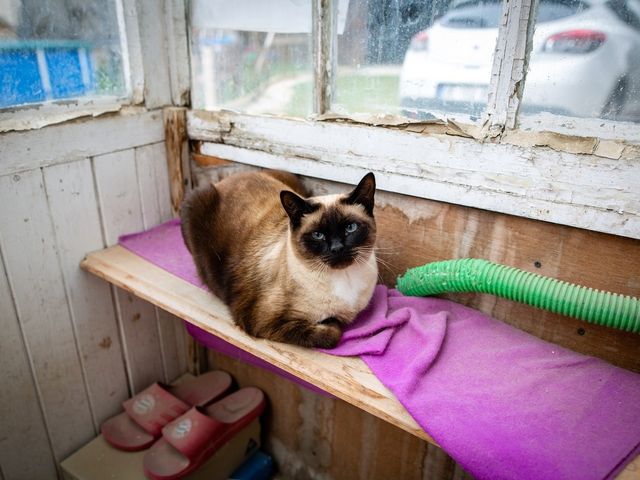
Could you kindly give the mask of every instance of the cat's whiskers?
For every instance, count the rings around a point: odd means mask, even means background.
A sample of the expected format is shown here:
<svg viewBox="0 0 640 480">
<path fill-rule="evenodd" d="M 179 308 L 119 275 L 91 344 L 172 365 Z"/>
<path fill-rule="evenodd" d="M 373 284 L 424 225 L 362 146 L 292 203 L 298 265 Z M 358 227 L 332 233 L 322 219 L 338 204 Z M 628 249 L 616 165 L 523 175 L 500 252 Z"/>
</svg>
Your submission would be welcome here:
<svg viewBox="0 0 640 480">
<path fill-rule="evenodd" d="M 397 270 L 393 264 L 377 255 L 376 254 L 376 259 L 379 266 L 383 267 L 389 274 L 394 274 Z M 378 247 L 369 246 L 365 247 L 359 247 L 358 252 L 364 254 L 358 257 L 368 257 L 372 253 L 378 253 Z M 381 275 L 379 272 L 378 277 L 381 281 Z"/>
<path fill-rule="evenodd" d="M 320 260 L 314 260 L 309 266 L 312 273 L 319 275 L 317 276 L 322 276 L 326 274 L 329 268 L 327 264 Z"/>
</svg>

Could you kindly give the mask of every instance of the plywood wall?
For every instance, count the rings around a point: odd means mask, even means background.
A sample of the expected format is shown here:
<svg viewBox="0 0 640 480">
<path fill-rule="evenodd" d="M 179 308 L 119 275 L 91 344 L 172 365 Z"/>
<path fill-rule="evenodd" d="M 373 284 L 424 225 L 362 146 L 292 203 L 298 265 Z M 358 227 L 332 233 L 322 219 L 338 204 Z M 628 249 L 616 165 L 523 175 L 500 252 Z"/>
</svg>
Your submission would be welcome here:
<svg viewBox="0 0 640 480">
<path fill-rule="evenodd" d="M 187 359 L 184 327 L 181 321 L 80 270 L 78 265 L 86 253 L 115 243 L 119 235 L 148 228 L 172 217 L 163 137 L 146 144 L 148 121 L 137 124 L 139 142 L 127 140 L 124 150 L 118 138 L 131 137 L 131 131 L 97 131 L 90 147 L 103 151 L 91 156 L 78 155 L 78 144 L 89 144 L 83 139 L 54 147 L 59 154 L 43 163 L 34 158 L 34 168 L 22 165 L 0 176 L 0 361 L 3 385 L 0 391 L 0 476 L 3 480 L 56 478 L 57 463 L 96 435 L 102 422 L 121 409 L 121 402 L 153 381 L 171 381 L 186 370 Z M 35 135 L 10 133 L 0 136 L 0 142 L 24 159 L 39 149 L 46 155 L 47 145 L 32 145 Z M 162 132 L 160 116 L 152 120 L 158 123 L 157 131 Z M 108 141 L 116 151 L 110 153 L 105 145 Z M 69 129 L 79 129 L 78 124 L 69 124 Z M 58 130 L 64 134 L 66 128 L 58 125 Z"/>
</svg>

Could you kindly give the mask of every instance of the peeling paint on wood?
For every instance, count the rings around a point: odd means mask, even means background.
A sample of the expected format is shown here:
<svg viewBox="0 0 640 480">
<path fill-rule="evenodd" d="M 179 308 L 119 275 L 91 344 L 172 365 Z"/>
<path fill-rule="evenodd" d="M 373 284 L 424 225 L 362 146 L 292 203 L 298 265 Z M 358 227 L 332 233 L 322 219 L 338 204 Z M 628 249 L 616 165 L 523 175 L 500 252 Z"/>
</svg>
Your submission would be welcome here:
<svg viewBox="0 0 640 480">
<path fill-rule="evenodd" d="M 183 106 L 188 105 L 190 93 L 190 75 L 189 46 L 186 2 L 183 0 L 165 0 L 164 4 L 165 8 L 165 15 L 167 47 L 172 100 L 174 106 Z"/>
<path fill-rule="evenodd" d="M 313 98 L 313 113 L 320 114 L 330 111 L 335 85 L 337 46 L 337 3 L 332 0 L 312 0 L 312 32 L 314 71 Z"/>
<path fill-rule="evenodd" d="M 505 128 L 514 128 L 524 86 L 525 77 L 534 29 L 535 18 L 536 0 L 522 0 L 518 1 L 504 1 L 497 42 L 494 53 L 486 115 L 490 122 L 489 129 L 493 131 L 501 131 Z"/>
<path fill-rule="evenodd" d="M 137 0 L 123 0 L 116 4 L 121 41 L 122 51 L 127 53 L 123 57 L 124 76 L 132 96 L 131 101 L 134 104 L 141 104 L 144 100 L 144 71 L 142 55 L 141 37 L 138 22 Z"/>
<path fill-rule="evenodd" d="M 157 108 L 172 104 L 172 97 L 169 62 L 169 57 L 167 53 L 167 39 L 166 18 L 163 6 L 164 2 L 159 2 L 155 0 L 135 0 L 135 7 L 137 11 L 137 20 L 140 39 L 141 57 L 144 73 L 144 101 L 147 108 Z"/>
<path fill-rule="evenodd" d="M 3 109 L 0 115 L 0 132 L 21 131 L 39 129 L 47 125 L 52 125 L 83 117 L 96 117 L 106 113 L 115 112 L 121 109 L 126 100 L 119 101 L 115 98 L 107 100 L 89 97 L 71 101 L 32 105 L 10 109 Z"/>
<path fill-rule="evenodd" d="M 580 153 L 560 152 L 546 146 L 523 146 L 464 138 L 447 134 L 418 134 L 386 128 L 250 116 L 225 112 L 210 113 L 188 112 L 188 131 L 191 139 L 202 141 L 200 153 L 260 167 L 277 168 L 330 180 L 356 182 L 366 170 L 376 172 L 379 189 L 394 192 L 635 238 L 640 237 L 640 157 L 627 158 L 627 152 L 637 147 L 625 145 L 620 158 L 613 159 Z M 551 134 L 543 137 L 527 136 L 511 138 L 514 143 L 530 141 L 549 144 L 559 148 L 603 152 L 611 156 L 620 149 L 616 143 L 598 141 L 588 138 L 579 140 Z"/>
<path fill-rule="evenodd" d="M 532 133 L 515 130 L 509 130 L 502 133 L 501 140 L 506 143 L 523 147 L 548 147 L 560 152 L 565 152 L 575 154 L 593 155 L 605 158 L 614 159 L 640 160 L 640 146 L 628 145 L 621 141 L 607 140 L 602 140 L 595 137 L 580 137 L 546 131 Z"/>
<path fill-rule="evenodd" d="M 170 195 L 174 215 L 178 214 L 185 192 L 191 187 L 190 175 L 185 175 L 185 171 L 188 172 L 183 166 L 189 166 L 188 153 L 188 147 L 186 125 L 186 108 L 165 108 L 163 112 L 165 133 L 165 144 L 170 183 Z"/>
<path fill-rule="evenodd" d="M 222 159 L 222 158 L 193 153 L 192 153 L 191 157 L 196 164 L 200 167 L 208 167 L 213 166 L 228 165 L 234 162 L 230 160 Z"/>
<path fill-rule="evenodd" d="M 134 150 L 128 150 L 93 158 L 98 197 L 101 207 L 101 218 L 107 244 L 116 244 L 120 235 L 144 230 L 143 208 L 136 164 L 136 154 Z M 164 381 L 165 377 L 163 368 L 162 355 L 155 310 L 152 305 L 128 294 L 124 291 L 117 289 L 115 295 L 124 352 L 129 378 L 131 393 L 137 393 L 155 381 Z"/>
<path fill-rule="evenodd" d="M 164 133 L 160 111 L 140 113 L 135 109 L 132 114 L 118 114 L 106 115 L 96 119 L 78 121 L 60 125 L 51 126 L 44 129 L 25 132 L 12 132 L 0 134 L 0 175 L 5 175 L 40 167 L 75 161 L 98 155 L 163 141 Z"/>
</svg>

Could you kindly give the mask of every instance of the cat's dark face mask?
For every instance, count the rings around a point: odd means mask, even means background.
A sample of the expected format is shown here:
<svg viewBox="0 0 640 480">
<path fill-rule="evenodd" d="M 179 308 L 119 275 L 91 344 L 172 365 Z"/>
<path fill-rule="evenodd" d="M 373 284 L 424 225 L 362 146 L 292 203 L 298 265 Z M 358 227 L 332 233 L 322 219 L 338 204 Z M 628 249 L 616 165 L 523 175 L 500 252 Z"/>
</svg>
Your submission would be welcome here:
<svg viewBox="0 0 640 480">
<path fill-rule="evenodd" d="M 340 207 L 329 207 L 322 215 L 319 221 L 309 224 L 300 238 L 305 250 L 333 268 L 346 268 L 356 261 L 359 255 L 368 256 L 364 253 L 369 253 L 373 247 L 371 221 L 363 215 L 355 215 L 351 212 L 343 212 Z"/>
<path fill-rule="evenodd" d="M 332 204 L 322 204 L 300 198 L 291 192 L 281 192 L 282 204 L 291 220 L 291 226 L 296 252 L 300 257 L 309 262 L 312 267 L 320 262 L 334 269 L 347 268 L 355 262 L 366 260 L 374 249 L 376 230 L 373 212 L 375 181 L 373 174 L 367 174 L 353 191 L 346 195 L 337 198 Z"/>
</svg>

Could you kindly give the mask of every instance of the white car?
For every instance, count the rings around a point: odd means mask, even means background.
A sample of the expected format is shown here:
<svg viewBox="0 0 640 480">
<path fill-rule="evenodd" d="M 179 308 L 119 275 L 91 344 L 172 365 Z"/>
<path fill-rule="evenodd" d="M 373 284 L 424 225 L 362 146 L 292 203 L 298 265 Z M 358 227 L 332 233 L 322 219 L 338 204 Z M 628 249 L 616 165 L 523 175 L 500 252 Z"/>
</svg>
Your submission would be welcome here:
<svg viewBox="0 0 640 480">
<path fill-rule="evenodd" d="M 540 0 L 537 20 L 521 110 L 525 113 L 548 112 L 573 116 L 610 118 L 622 120 L 640 121 L 640 0 Z M 420 111 L 463 112 L 472 116 L 480 116 L 487 101 L 488 88 L 502 5 L 498 0 L 470 0 L 451 4 L 452 8 L 432 26 L 414 36 L 405 56 L 400 79 L 400 95 L 402 108 L 408 115 L 420 116 Z"/>
</svg>

